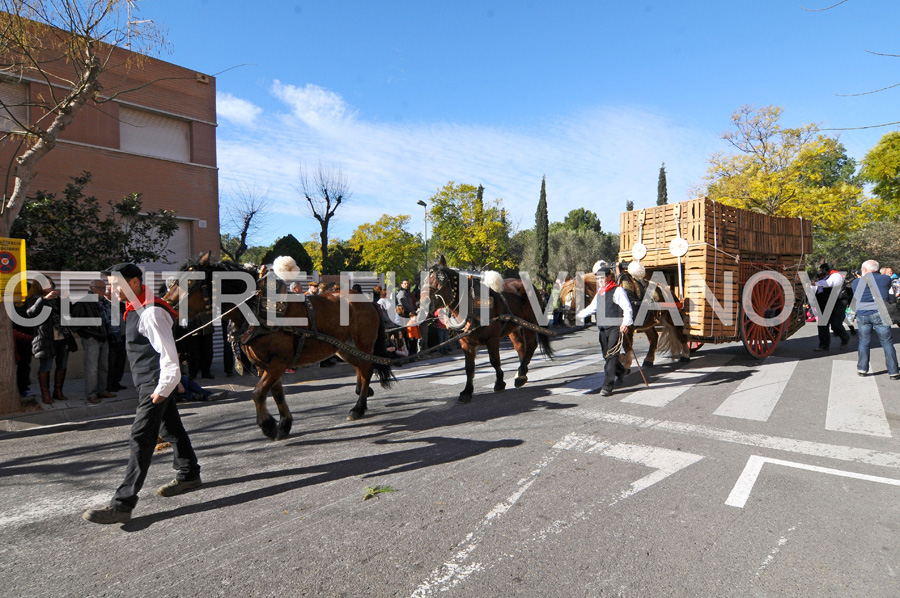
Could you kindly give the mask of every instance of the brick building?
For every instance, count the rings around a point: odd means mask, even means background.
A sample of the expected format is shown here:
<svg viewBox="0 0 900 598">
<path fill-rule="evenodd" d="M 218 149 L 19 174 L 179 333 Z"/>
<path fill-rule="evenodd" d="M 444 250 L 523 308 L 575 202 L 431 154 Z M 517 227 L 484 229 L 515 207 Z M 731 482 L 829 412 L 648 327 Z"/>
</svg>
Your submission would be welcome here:
<svg viewBox="0 0 900 598">
<path fill-rule="evenodd" d="M 56 147 L 39 161 L 29 194 L 42 190 L 60 195 L 73 176 L 89 170 L 93 177 L 87 191 L 105 205 L 108 199 L 114 203 L 130 193 L 141 193 L 145 210 L 171 209 L 177 213 L 179 229 L 169 242 L 169 262 L 176 265 L 191 255 L 210 250 L 218 256 L 219 240 L 218 184 L 216 158 L 216 121 L 215 78 L 153 58 L 141 58 L 136 66 L 111 68 L 102 76 L 103 93 L 130 90 L 111 101 L 85 105 L 68 128 L 64 130 Z M 0 80 L 0 101 L 10 107 L 23 122 L 36 122 L 42 110 L 33 104 L 48 90 L 45 81 L 27 80 Z M 0 170 L 6 182 L 6 195 L 13 193 L 14 156 L 19 150 L 19 139 L 11 138 L 0 142 Z M 111 64 L 123 65 L 134 56 L 130 51 L 116 48 Z M 11 131 L 15 125 L 0 108 L 0 131 Z M 157 271 L 172 268 L 163 264 L 146 264 L 147 269 Z"/>
</svg>

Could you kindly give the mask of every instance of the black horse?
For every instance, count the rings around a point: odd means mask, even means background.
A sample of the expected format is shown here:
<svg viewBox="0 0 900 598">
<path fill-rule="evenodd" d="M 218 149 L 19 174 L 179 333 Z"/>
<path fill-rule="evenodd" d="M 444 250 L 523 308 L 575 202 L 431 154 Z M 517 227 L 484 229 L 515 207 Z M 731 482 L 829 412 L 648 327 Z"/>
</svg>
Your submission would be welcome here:
<svg viewBox="0 0 900 598">
<path fill-rule="evenodd" d="M 538 321 L 521 279 L 503 279 L 495 272 L 485 272 L 482 276 L 485 281 L 490 281 L 491 286 L 482 285 L 480 281 L 469 275 L 461 285 L 459 272 L 446 266 L 443 255 L 438 263 L 430 268 L 426 286 L 422 292 L 422 301 L 429 300 L 432 309 L 443 309 L 450 315 L 450 328 L 472 333 L 459 339 L 465 356 L 466 386 L 458 397 L 461 402 L 472 401 L 475 358 L 478 346 L 485 345 L 488 350 L 490 362 L 496 373 L 494 392 L 506 389 L 500 362 L 499 346 L 501 337 L 508 336 L 519 356 L 520 363 L 514 383 L 517 388 L 527 383 L 528 366 L 536 348 L 540 346 L 543 354 L 551 359 L 553 353 L 548 336 L 503 317 L 511 315 L 538 327 Z M 488 304 L 486 320 L 478 321 L 484 304 Z M 537 297 L 539 306 L 543 311 L 544 303 Z M 466 318 L 460 317 L 464 311 Z"/>
</svg>

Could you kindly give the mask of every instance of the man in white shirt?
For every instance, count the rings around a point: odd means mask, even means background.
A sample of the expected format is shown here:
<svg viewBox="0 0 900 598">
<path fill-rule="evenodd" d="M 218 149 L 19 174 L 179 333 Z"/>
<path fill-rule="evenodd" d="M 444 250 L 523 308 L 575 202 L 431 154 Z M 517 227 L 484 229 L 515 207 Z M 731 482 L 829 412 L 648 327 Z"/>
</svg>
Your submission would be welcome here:
<svg viewBox="0 0 900 598">
<path fill-rule="evenodd" d="M 814 283 L 816 290 L 816 299 L 822 314 L 817 323 L 818 329 L 818 346 L 813 350 L 819 352 L 829 351 L 830 341 L 829 325 L 835 334 L 841 338 L 841 348 L 846 347 L 849 342 L 849 333 L 844 329 L 843 322 L 845 318 L 847 303 L 839 297 L 844 285 L 844 276 L 838 271 L 827 264 L 822 264 L 819 269 L 820 279 Z M 838 295 L 831 313 L 826 313 L 826 308 L 830 298 L 833 294 Z"/>
<path fill-rule="evenodd" d="M 633 311 L 628 297 L 625 291 L 617 285 L 608 266 L 602 265 L 595 272 L 597 279 L 597 292 L 590 304 L 576 314 L 576 319 L 582 321 L 588 316 L 598 312 L 597 322 L 599 330 L 599 340 L 605 360 L 605 377 L 601 392 L 601 396 L 610 396 L 615 383 L 622 380 L 626 370 L 619 360 L 624 335 L 633 322 Z"/>
<path fill-rule="evenodd" d="M 139 401 L 129 442 L 130 452 L 124 480 L 115 493 L 108 507 L 87 510 L 82 517 L 88 521 L 100 524 L 125 523 L 129 521 L 148 471 L 158 436 L 172 443 L 176 478 L 156 491 L 160 496 L 173 496 L 201 485 L 200 468 L 188 434 L 184 428 L 174 400 L 170 396 L 178 386 L 181 376 L 172 329 L 177 316 L 170 306 L 143 286 L 141 269 L 130 263 L 121 263 L 104 272 L 108 278 L 114 295 L 121 301 L 127 301 L 124 319 L 126 349 Z"/>
</svg>

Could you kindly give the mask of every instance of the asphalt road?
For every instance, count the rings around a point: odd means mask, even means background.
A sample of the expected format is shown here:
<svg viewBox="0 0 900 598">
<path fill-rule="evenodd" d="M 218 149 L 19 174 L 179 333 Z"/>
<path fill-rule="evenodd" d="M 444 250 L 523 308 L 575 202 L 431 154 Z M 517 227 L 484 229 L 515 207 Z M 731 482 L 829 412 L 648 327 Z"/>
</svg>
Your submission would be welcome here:
<svg viewBox="0 0 900 598">
<path fill-rule="evenodd" d="M 607 399 L 598 394 L 602 376 L 595 331 L 586 330 L 555 340 L 556 360 L 536 356 L 526 387 L 513 389 L 514 353 L 503 351 L 508 391 L 492 393 L 493 374 L 481 352 L 474 402 L 458 404 L 463 372 L 460 356 L 396 369 L 398 383 L 390 390 L 377 389 L 364 420 L 345 420 L 353 402 L 351 377 L 307 381 L 286 388 L 295 423 L 291 439 L 271 443 L 257 429 L 248 390 L 221 402 L 188 404 L 181 409 L 201 461 L 204 487 L 177 497 L 161 498 L 153 490 L 172 478 L 170 451 L 157 454 L 132 522 L 122 526 L 96 526 L 80 519 L 82 510 L 106 503 L 123 475 L 131 416 L 124 415 L 0 435 L 0 596 L 85 596 L 777 596 L 892 597 L 900 595 L 900 382 L 888 380 L 880 348 L 873 349 L 873 377 L 856 377 L 855 350 L 814 353 L 815 329 L 808 326 L 764 362 L 753 361 L 738 344 L 706 346 L 687 365 L 659 359 L 645 386 L 637 370 Z M 394 490 L 363 500 L 376 485 Z"/>
</svg>

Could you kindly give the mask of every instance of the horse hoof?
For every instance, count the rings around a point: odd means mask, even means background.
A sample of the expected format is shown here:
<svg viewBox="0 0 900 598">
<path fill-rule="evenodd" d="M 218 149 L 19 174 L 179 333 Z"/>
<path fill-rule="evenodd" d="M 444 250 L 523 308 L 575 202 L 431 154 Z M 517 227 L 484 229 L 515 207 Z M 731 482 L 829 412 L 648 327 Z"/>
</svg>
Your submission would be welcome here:
<svg viewBox="0 0 900 598">
<path fill-rule="evenodd" d="M 461 403 L 470 403 L 472 400 L 472 395 L 470 394 L 462 394 L 462 392 L 459 396 L 458 401 Z"/>
<path fill-rule="evenodd" d="M 290 435 L 291 430 L 292 426 L 292 420 L 281 420 L 278 425 L 275 440 L 277 441 L 287 439 Z"/>
<path fill-rule="evenodd" d="M 515 377 L 514 384 L 516 388 L 519 388 L 526 384 L 527 380 L 527 377 L 523 376 L 519 377 Z"/>
<path fill-rule="evenodd" d="M 374 390 L 370 387 L 368 390 L 368 397 L 372 397 L 374 394 Z"/>
<path fill-rule="evenodd" d="M 277 437 L 277 429 L 278 427 L 273 417 L 269 417 L 259 425 L 263 434 L 271 440 L 275 440 Z"/>
<path fill-rule="evenodd" d="M 653 367 L 654 363 L 654 361 L 648 360 L 644 360 L 642 364 L 642 367 L 648 368 Z"/>
<path fill-rule="evenodd" d="M 690 361 L 690 358 L 686 356 L 681 356 L 679 359 L 680 362 L 685 363 Z"/>
<path fill-rule="evenodd" d="M 494 386 L 494 392 L 499 392 L 505 390 L 506 386 L 506 383 L 501 381 L 502 382 L 496 382 Z"/>
</svg>

